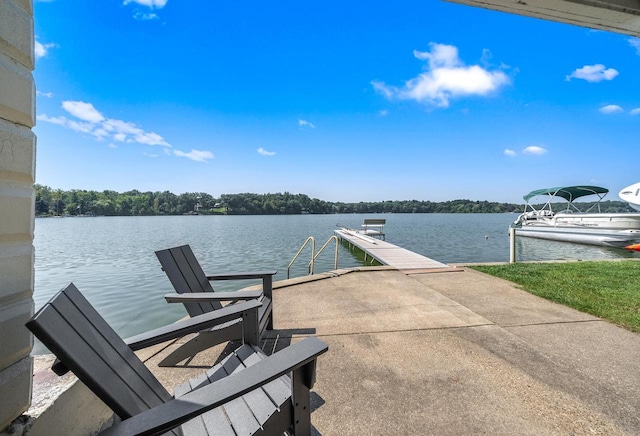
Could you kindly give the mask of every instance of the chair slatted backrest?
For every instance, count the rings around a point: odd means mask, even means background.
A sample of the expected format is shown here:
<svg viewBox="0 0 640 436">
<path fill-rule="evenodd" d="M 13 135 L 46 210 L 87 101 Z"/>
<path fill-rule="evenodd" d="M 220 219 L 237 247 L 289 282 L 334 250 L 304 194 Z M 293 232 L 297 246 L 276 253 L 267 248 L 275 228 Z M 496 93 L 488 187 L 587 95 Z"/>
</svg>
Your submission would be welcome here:
<svg viewBox="0 0 640 436">
<path fill-rule="evenodd" d="M 91 390 L 123 420 L 170 400 L 171 396 L 150 371 L 107 323 L 71 282 L 57 294 L 28 321 L 26 326 L 52 352 Z"/>
<path fill-rule="evenodd" d="M 192 251 L 189 245 L 182 246 L 156 251 L 156 255 L 161 264 L 163 269 L 168 277 L 177 293 L 204 292 L 212 292 L 214 291 L 206 275 Z M 192 317 L 218 309 L 222 308 L 221 302 L 197 302 L 195 303 L 185 303 L 184 306 L 190 316 Z"/>
</svg>

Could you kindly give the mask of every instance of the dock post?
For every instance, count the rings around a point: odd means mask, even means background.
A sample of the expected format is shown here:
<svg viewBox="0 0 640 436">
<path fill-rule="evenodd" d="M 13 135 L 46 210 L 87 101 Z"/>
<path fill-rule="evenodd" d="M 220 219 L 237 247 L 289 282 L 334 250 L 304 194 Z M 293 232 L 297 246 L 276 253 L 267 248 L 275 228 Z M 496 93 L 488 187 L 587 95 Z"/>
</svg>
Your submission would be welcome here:
<svg viewBox="0 0 640 436">
<path fill-rule="evenodd" d="M 515 228 L 511 227 L 509 228 L 510 250 L 510 258 L 509 263 L 511 264 L 516 263 L 516 248 L 515 244 L 516 234 Z"/>
</svg>

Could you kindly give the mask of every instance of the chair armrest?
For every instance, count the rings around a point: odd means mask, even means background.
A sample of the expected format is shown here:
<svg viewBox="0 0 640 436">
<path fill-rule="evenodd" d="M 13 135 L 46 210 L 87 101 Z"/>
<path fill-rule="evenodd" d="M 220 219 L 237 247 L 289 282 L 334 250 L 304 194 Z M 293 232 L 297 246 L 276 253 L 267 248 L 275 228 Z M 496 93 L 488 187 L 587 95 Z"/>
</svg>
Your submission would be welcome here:
<svg viewBox="0 0 640 436">
<path fill-rule="evenodd" d="M 232 374 L 220 380 L 134 416 L 106 430 L 100 434 L 106 436 L 128 434 L 161 434 L 191 419 L 245 394 L 283 375 L 309 364 L 315 366 L 315 362 L 318 356 L 328 350 L 328 346 L 317 338 L 311 337 L 290 346 L 237 373 Z"/>
<path fill-rule="evenodd" d="M 164 342 L 169 340 L 178 338 L 190 333 L 198 332 L 235 319 L 240 319 L 253 310 L 256 324 L 258 321 L 258 315 L 257 308 L 263 304 L 255 299 L 251 301 L 230 305 L 212 312 L 207 313 L 183 320 L 125 339 L 124 342 L 134 351 Z M 59 376 L 66 374 L 70 370 L 57 357 L 50 368 Z"/>
<path fill-rule="evenodd" d="M 179 338 L 188 334 L 198 332 L 229 321 L 242 318 L 248 312 L 254 310 L 257 318 L 257 308 L 263 304 L 256 300 L 249 301 L 227 306 L 217 310 L 183 320 L 125 339 L 125 343 L 134 351 L 164 342 L 173 339 Z"/>
<path fill-rule="evenodd" d="M 258 324 L 258 313 L 257 308 L 263 304 L 259 301 L 255 300 L 251 300 L 246 302 L 230 305 L 214 311 L 183 320 L 125 339 L 124 342 L 134 351 L 138 350 L 189 334 L 198 332 L 235 319 L 241 319 L 246 315 L 255 318 L 254 323 Z M 51 368 L 59 377 L 66 374 L 69 370 L 65 364 L 56 358 Z M 253 316 L 249 313 L 254 310 Z"/>
<path fill-rule="evenodd" d="M 263 291 L 266 297 L 272 298 L 273 282 L 273 276 L 278 272 L 275 270 L 266 270 L 268 271 L 254 272 L 247 272 L 224 274 L 210 275 L 206 276 L 208 280 L 220 280 L 251 279 L 262 279 L 263 287 Z M 273 327 L 273 323 L 271 320 L 269 329 Z"/>
<path fill-rule="evenodd" d="M 267 270 L 269 271 L 251 272 L 243 272 L 223 274 L 207 275 L 207 279 L 211 281 L 214 280 L 235 280 L 254 279 L 258 279 L 274 275 L 278 272 L 275 270 Z"/>
<path fill-rule="evenodd" d="M 264 293 L 261 291 L 236 291 L 234 292 L 208 292 L 192 293 L 176 294 L 178 293 L 166 294 L 164 297 L 167 302 L 172 303 L 185 303 L 194 302 L 217 301 L 228 301 L 251 300 L 260 298 Z"/>
</svg>

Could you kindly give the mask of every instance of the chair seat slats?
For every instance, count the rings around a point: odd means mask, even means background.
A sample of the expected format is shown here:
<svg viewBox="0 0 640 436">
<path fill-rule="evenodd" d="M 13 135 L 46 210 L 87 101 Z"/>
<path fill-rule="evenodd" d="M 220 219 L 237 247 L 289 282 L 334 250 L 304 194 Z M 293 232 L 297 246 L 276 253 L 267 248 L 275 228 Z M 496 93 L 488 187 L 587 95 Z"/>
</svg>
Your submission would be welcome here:
<svg viewBox="0 0 640 436">
<path fill-rule="evenodd" d="M 261 388 L 248 393 L 243 397 L 259 424 L 262 425 L 277 411 L 291 394 L 291 390 L 288 391 L 279 403 L 274 403 L 267 392 L 271 385 L 278 385 L 282 386 L 282 380 L 276 379 Z M 255 350 L 247 344 L 238 349 L 232 354 L 226 357 L 217 370 L 210 370 L 207 374 L 211 383 L 232 373 L 236 373 L 253 364 L 262 359 L 251 359 L 251 363 L 247 366 L 246 355 L 257 353 L 262 354 L 262 351 L 257 348 Z M 246 356 L 244 359 L 238 355 Z"/>
<path fill-rule="evenodd" d="M 207 385 L 211 383 L 206 373 L 205 374 L 204 372 L 193 378 L 186 383 L 184 383 L 188 385 L 190 391 L 191 390 L 197 389 L 199 388 Z"/>
<path fill-rule="evenodd" d="M 253 434 L 257 433 L 261 428 L 260 424 L 257 421 L 251 410 L 248 406 L 243 397 L 241 397 L 226 403 L 223 407 L 235 432 L 240 435 Z"/>
<path fill-rule="evenodd" d="M 209 432 L 207 431 L 205 423 L 203 421 L 203 416 L 199 416 L 182 424 L 179 428 L 183 435 L 192 436 L 209 436 Z"/>
<path fill-rule="evenodd" d="M 237 433 L 235 432 L 222 408 L 216 408 L 202 416 L 202 421 L 209 435 L 222 436 L 236 436 Z"/>
<path fill-rule="evenodd" d="M 242 398 L 244 403 L 234 402 L 224 406 L 224 411 L 232 422 L 235 430 L 242 434 L 246 432 L 253 433 L 263 426 L 283 407 L 289 407 L 285 403 L 291 398 L 291 389 L 287 389 L 282 379 L 289 377 L 284 376 L 267 384 L 263 387 L 245 394 Z M 221 379 L 231 374 L 236 373 L 262 360 L 257 354 L 262 355 L 262 351 L 248 345 L 244 345 L 224 359 L 205 374 L 195 378 L 175 389 L 177 398 L 181 392 L 185 393 Z M 273 401 L 274 397 L 278 399 L 277 403 Z"/>
<path fill-rule="evenodd" d="M 287 376 L 283 376 L 263 386 L 263 390 L 271 399 L 274 404 L 279 407 L 282 407 L 286 401 L 290 399 L 291 393 L 291 379 Z M 244 354 L 241 357 L 246 367 L 257 363 L 267 357 L 264 353 L 254 352 L 249 353 L 244 350 L 238 350 L 238 354 Z"/>
<path fill-rule="evenodd" d="M 190 383 L 186 382 L 188 383 L 183 383 L 174 387 L 174 398 L 178 398 L 186 394 L 191 391 L 191 388 Z"/>
</svg>

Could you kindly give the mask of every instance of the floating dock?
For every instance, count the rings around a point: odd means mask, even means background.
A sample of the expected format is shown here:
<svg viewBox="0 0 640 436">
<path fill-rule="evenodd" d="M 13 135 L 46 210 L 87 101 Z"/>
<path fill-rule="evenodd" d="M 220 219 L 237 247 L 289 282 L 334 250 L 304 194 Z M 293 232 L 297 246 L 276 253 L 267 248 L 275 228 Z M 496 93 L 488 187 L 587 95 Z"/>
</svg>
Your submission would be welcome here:
<svg viewBox="0 0 640 436">
<path fill-rule="evenodd" d="M 452 267 L 427 257 L 384 241 L 366 235 L 356 230 L 342 228 L 334 231 L 335 235 L 341 240 L 347 241 L 351 245 L 355 246 L 365 253 L 365 262 L 369 256 L 383 265 L 391 266 L 403 271 L 427 270 L 442 269 L 451 270 Z"/>
</svg>

